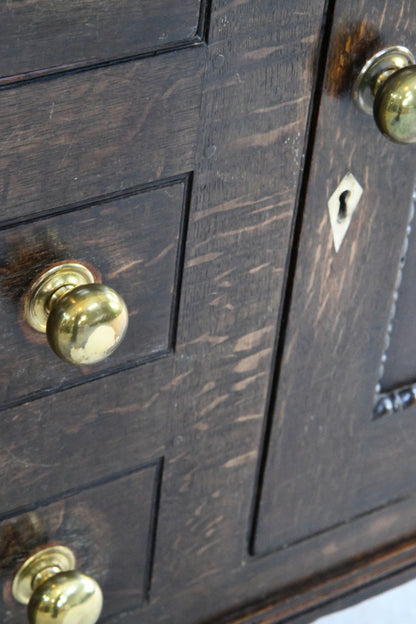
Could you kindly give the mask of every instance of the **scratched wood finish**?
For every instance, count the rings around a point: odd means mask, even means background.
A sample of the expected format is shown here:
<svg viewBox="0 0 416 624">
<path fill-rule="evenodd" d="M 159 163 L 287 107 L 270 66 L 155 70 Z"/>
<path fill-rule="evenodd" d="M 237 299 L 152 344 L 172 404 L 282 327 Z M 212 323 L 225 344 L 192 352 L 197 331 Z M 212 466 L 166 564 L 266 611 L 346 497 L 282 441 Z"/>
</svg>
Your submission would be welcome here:
<svg viewBox="0 0 416 624">
<path fill-rule="evenodd" d="M 276 577 L 274 564 L 251 562 L 247 555 L 247 532 L 283 281 L 307 129 L 307 118 L 324 7 L 324 1 L 296 0 L 290 3 L 273 0 L 214 0 L 208 44 L 149 59 L 35 83 L 3 91 L 10 107 L 13 101 L 26 104 L 21 119 L 29 147 L 25 150 L 12 138 L 7 151 L 9 176 L 15 170 L 10 161 L 16 158 L 28 181 L 8 185 L 8 218 L 62 206 L 194 169 L 193 188 L 175 352 L 160 360 L 34 400 L 2 412 L 0 480 L 1 513 L 14 516 L 20 509 L 92 481 L 109 478 L 164 456 L 164 468 L 150 600 L 139 609 L 113 616 L 112 621 L 143 621 L 156 624 L 194 624 L 205 619 L 215 622 L 219 614 L 282 586 L 284 565 Z M 54 129 L 47 124 L 52 110 L 52 125 L 58 107 L 52 108 L 52 90 L 66 95 Z M 74 120 L 65 133 L 61 127 L 67 114 Z M 46 146 L 60 144 L 58 152 L 47 153 Z M 107 574 L 129 575 L 127 567 Z M 205 70 L 204 88 L 199 88 L 202 66 Z M 124 87 L 114 94 L 109 88 L 116 83 Z M 35 185 L 34 168 L 44 182 Z M 200 125 L 199 134 L 194 122 L 197 111 Z M 42 119 L 34 114 L 42 103 Z M 119 531 L 123 536 L 124 522 L 120 518 Z M 129 488 L 125 496 L 137 496 Z M 106 153 L 114 147 L 115 157 Z"/>
<path fill-rule="evenodd" d="M 35 550 L 56 543 L 66 543 L 74 552 L 77 569 L 95 578 L 103 589 L 105 600 L 102 617 L 110 616 L 116 612 L 140 605 L 147 598 L 148 575 L 147 554 L 152 542 L 155 519 L 154 512 L 154 502 L 159 470 L 157 464 L 137 471 L 132 474 L 98 485 L 89 484 L 80 491 L 53 502 L 45 502 L 37 507 L 10 519 L 0 521 L 0 579 L 5 588 L 0 599 L 3 624 L 17 624 L 22 622 L 22 607 L 12 599 L 10 581 L 15 569 Z M 129 575 L 117 573 L 128 568 Z M 125 496 L 126 491 L 134 492 L 135 496 Z M 123 531 L 119 530 L 123 522 Z"/>
<path fill-rule="evenodd" d="M 86 382 L 90 379 L 124 367 L 140 364 L 150 358 L 164 355 L 172 348 L 175 328 L 175 309 L 180 281 L 180 253 L 183 245 L 181 226 L 184 217 L 186 186 L 182 180 L 159 189 L 150 190 L 113 200 L 99 202 L 76 211 L 42 219 L 35 222 L 0 231 L 0 323 L 4 329 L 0 349 L 0 406 L 26 400 L 31 396 Z M 97 365 L 79 367 L 63 362 L 53 352 L 46 341 L 46 335 L 31 329 L 23 318 L 24 297 L 31 281 L 41 272 L 57 262 L 70 259 L 86 262 L 99 272 L 102 282 L 114 288 L 125 299 L 129 312 L 129 327 L 125 338 L 113 355 Z M 9 367 L 10 361 L 18 363 L 12 376 Z"/>
<path fill-rule="evenodd" d="M 83 202 L 97 196 L 120 192 L 140 184 L 192 171 L 196 146 L 205 51 L 202 46 L 180 52 L 85 72 L 27 83 L 0 91 L 0 125 L 3 137 L 0 146 L 0 221 L 20 218 L 29 215 Z"/>
<path fill-rule="evenodd" d="M 11 76 L 39 70 L 55 68 L 63 69 L 125 57 L 193 40 L 197 35 L 200 7 L 200 0 L 181 0 L 177 2 L 166 0 L 122 0 L 115 3 L 110 0 L 72 0 L 66 3 L 59 0 L 44 0 L 37 2 L 30 0 L 9 0 L 0 4 L 0 77 Z"/>
<path fill-rule="evenodd" d="M 415 149 L 393 144 L 380 135 L 373 120 L 355 109 L 350 96 L 351 78 L 367 54 L 386 45 L 404 42 L 413 49 L 416 44 L 416 23 L 411 2 L 400 2 L 400 10 L 390 13 L 385 0 L 357 1 L 337 4 L 324 92 L 321 107 L 285 342 L 255 540 L 255 553 L 262 554 L 305 540 L 313 544 L 311 536 L 337 527 L 380 509 L 378 532 L 390 539 L 383 522 L 383 507 L 414 494 L 415 468 L 408 456 L 416 438 L 416 425 L 411 414 L 401 420 L 372 421 L 372 407 L 410 208 L 414 182 L 413 160 Z M 335 255 L 327 210 L 327 201 L 347 171 L 352 171 L 364 188 L 364 194 L 339 253 Z"/>
<path fill-rule="evenodd" d="M 166 55 L 7 90 L 9 106 L 20 91 L 27 106 L 20 120 L 29 126 L 27 145 L 36 145 L 46 163 L 44 171 L 32 148 L 23 149 L 17 140 L 5 148 L 9 179 L 18 161 L 25 175 L 3 193 L 9 203 L 4 220 L 63 206 L 194 169 L 193 188 L 175 352 L 164 358 L 2 411 L 0 449 L 0 514 L 15 517 L 25 509 L 96 481 L 106 480 L 164 458 L 150 601 L 106 619 L 107 624 L 209 624 L 233 620 L 232 611 L 253 610 L 274 596 L 289 596 L 291 589 L 310 583 L 318 595 L 323 580 L 341 568 L 359 571 L 354 591 L 367 575 L 368 566 L 356 563 L 415 533 L 413 500 L 405 499 L 280 551 L 281 531 L 301 535 L 327 523 L 334 495 L 335 513 L 346 510 L 340 501 L 343 486 L 356 497 L 351 509 L 372 509 L 386 492 L 405 490 L 410 480 L 397 453 L 400 446 L 409 458 L 414 426 L 410 423 L 400 438 L 399 424 L 385 421 L 377 430 L 371 420 L 372 393 L 392 297 L 376 298 L 378 274 L 391 294 L 406 224 L 412 179 L 406 167 L 411 161 L 401 147 L 388 145 L 371 124 L 350 106 L 348 78 L 330 70 L 345 66 L 345 47 L 351 45 L 344 27 L 366 19 L 375 30 L 373 41 L 391 43 L 398 23 L 402 39 L 413 38 L 410 0 L 402 3 L 394 24 L 382 2 L 337 1 L 331 50 L 342 57 L 331 61 L 321 108 L 304 217 L 282 377 L 287 366 L 289 378 L 279 385 L 278 402 L 283 387 L 293 422 L 281 421 L 283 405 L 276 409 L 269 456 L 286 461 L 265 484 L 263 501 L 272 500 L 272 506 L 262 508 L 256 534 L 257 557 L 248 555 L 248 535 L 272 369 L 274 349 L 299 184 L 308 137 L 308 113 L 325 7 L 324 0 L 213 0 L 209 44 Z M 339 255 L 333 255 L 325 202 L 342 176 L 356 161 L 366 194 Z M 54 113 L 51 88 L 69 98 L 65 114 L 75 109 L 74 122 L 66 133 L 58 120 L 59 140 L 69 149 L 45 156 L 47 143 L 53 141 L 54 129 L 27 119 L 40 101 L 45 118 Z M 129 102 L 134 114 L 126 116 L 108 88 L 118 75 L 125 78 L 119 101 Z M 103 121 L 107 107 L 97 98 L 102 84 L 113 114 Z M 275 612 L 272 621 L 295 615 L 295 608 Z M 173 137 L 178 125 L 186 129 L 175 152 Z M 56 183 L 53 175 L 64 154 L 62 182 Z M 323 414 L 315 429 L 303 421 L 316 413 Z M 280 425 L 289 453 L 275 442 Z M 290 497 L 306 478 L 311 490 Z M 118 145 L 114 159 L 104 155 L 115 140 Z M 75 166 L 82 183 L 72 185 L 71 171 Z M 126 525 L 120 517 L 117 528 L 122 542 Z M 136 80 L 145 75 L 143 100 Z M 36 186 L 32 168 L 42 175 L 42 185 Z M 149 123 L 149 135 L 142 134 L 141 118 Z M 70 531 L 64 536 L 68 545 L 78 536 Z M 383 159 L 383 168 L 372 169 L 375 159 Z M 128 563 L 115 573 L 129 576 Z M 141 497 L 129 487 L 125 497 Z M 84 100 L 88 114 L 79 122 Z M 115 115 L 114 131 L 105 127 Z M 11 148 L 20 152 L 13 165 Z M 25 187 L 31 206 L 24 208 Z M 95 93 L 82 99 L 91 84 Z M 390 208 L 408 197 L 396 212 Z M 354 491 L 344 473 L 355 479 Z M 405 163 L 398 171 L 392 161 Z M 51 198 L 45 193 L 51 180 Z M 158 91 L 160 75 L 166 80 Z M 334 356 L 334 339 L 340 341 Z"/>
</svg>

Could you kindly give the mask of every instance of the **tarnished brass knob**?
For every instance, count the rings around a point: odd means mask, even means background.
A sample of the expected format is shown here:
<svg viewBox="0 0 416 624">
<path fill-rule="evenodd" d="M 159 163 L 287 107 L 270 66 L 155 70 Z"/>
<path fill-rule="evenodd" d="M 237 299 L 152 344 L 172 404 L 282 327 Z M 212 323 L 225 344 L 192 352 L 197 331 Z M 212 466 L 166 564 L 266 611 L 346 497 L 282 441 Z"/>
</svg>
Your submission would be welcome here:
<svg viewBox="0 0 416 624">
<path fill-rule="evenodd" d="M 27 559 L 18 570 L 13 580 L 12 587 L 12 593 L 15 600 L 22 604 L 28 605 L 28 619 L 30 624 L 95 624 L 101 614 L 103 599 L 101 589 L 95 580 L 75 570 L 75 558 L 71 550 L 62 546 L 52 546 L 39 551 Z"/>
<path fill-rule="evenodd" d="M 128 312 L 123 299 L 111 288 L 100 283 L 95 283 L 93 274 L 87 266 L 74 262 L 64 262 L 53 266 L 43 272 L 34 280 L 25 296 L 25 305 L 24 312 L 25 318 L 31 327 L 38 331 L 46 333 L 49 344 L 57 355 L 65 361 L 75 364 L 92 364 L 103 360 L 115 350 L 125 335 L 128 324 Z"/>
<path fill-rule="evenodd" d="M 404 144 L 416 142 L 416 68 L 414 55 L 406 48 L 399 45 L 382 50 L 367 61 L 357 78 L 354 87 L 354 99 L 359 109 L 368 114 L 373 113 L 377 125 L 381 132 L 391 140 L 395 142 Z"/>
</svg>

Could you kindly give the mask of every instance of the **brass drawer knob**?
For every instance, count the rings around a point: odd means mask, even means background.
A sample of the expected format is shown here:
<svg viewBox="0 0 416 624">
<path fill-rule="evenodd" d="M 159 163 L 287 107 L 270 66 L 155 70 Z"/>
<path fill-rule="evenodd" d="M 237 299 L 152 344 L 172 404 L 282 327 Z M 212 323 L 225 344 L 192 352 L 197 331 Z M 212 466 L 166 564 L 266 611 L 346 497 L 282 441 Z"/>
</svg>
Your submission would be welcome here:
<svg viewBox="0 0 416 624">
<path fill-rule="evenodd" d="M 414 55 L 406 48 L 402 46 L 396 46 L 382 50 L 369 59 L 356 79 L 353 91 L 354 99 L 359 109 L 363 112 L 369 114 L 373 113 L 377 125 L 381 132 L 391 140 L 395 142 L 404 144 L 416 142 L 416 68 Z"/>
<path fill-rule="evenodd" d="M 77 262 L 67 261 L 53 266 L 44 271 L 34 280 L 25 296 L 24 317 L 31 327 L 40 332 L 46 332 L 48 341 L 53 350 L 61 359 L 74 364 L 92 364 L 103 360 L 115 350 L 125 335 L 128 324 L 128 313 L 124 301 L 113 289 L 100 283 L 95 283 L 93 274 L 87 266 Z"/>
<path fill-rule="evenodd" d="M 39 551 L 27 559 L 18 570 L 13 580 L 12 587 L 12 593 L 15 600 L 22 604 L 28 604 L 28 619 L 30 624 L 62 624 L 66 623 L 81 624 L 95 624 L 101 612 L 103 600 L 101 589 L 95 580 L 75 570 L 75 558 L 71 550 L 62 546 L 52 546 Z"/>
</svg>

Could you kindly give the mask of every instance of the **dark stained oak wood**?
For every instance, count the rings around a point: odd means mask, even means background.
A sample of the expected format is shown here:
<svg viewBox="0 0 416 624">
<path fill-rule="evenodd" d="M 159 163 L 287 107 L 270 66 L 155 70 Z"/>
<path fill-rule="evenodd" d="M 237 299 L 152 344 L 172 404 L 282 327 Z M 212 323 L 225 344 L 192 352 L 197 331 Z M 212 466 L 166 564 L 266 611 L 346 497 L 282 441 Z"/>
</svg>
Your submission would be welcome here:
<svg viewBox="0 0 416 624">
<path fill-rule="evenodd" d="M 0 125 L 3 139 L 0 146 L 0 222 L 83 202 L 93 197 L 120 192 L 137 185 L 193 170 L 198 128 L 202 78 L 206 53 L 202 45 L 191 49 L 138 61 L 26 84 L 0 90 Z"/>
<path fill-rule="evenodd" d="M 85 207 L 0 231 L 0 323 L 4 329 L 0 350 L 0 406 L 27 400 L 31 397 L 82 383 L 115 370 L 143 363 L 152 358 L 164 356 L 173 348 L 176 329 L 176 306 L 179 295 L 187 208 L 187 195 L 188 185 L 185 178 L 161 184 L 161 188 L 147 189 L 111 200 L 90 203 Z M 125 338 L 113 355 L 99 364 L 81 367 L 63 362 L 54 354 L 47 342 L 46 335 L 31 329 L 25 321 L 23 315 L 25 295 L 30 284 L 39 273 L 56 263 L 72 259 L 90 264 L 100 274 L 102 282 L 112 287 L 125 299 L 129 312 L 129 327 Z M 10 375 L 9 362 L 16 362 L 14 374 Z"/>
<path fill-rule="evenodd" d="M 105 598 L 105 602 L 102 617 L 106 617 L 116 612 L 140 605 L 147 597 L 156 509 L 155 505 L 160 474 L 159 464 L 155 464 L 109 482 L 88 487 L 59 500 L 40 505 L 26 513 L 0 522 L 1 554 L 0 577 L 5 589 L 0 600 L 2 620 L 5 624 L 19 624 L 22 620 L 22 608 L 12 599 L 10 581 L 15 571 L 22 562 L 37 549 L 56 543 L 68 544 L 75 555 L 77 569 L 95 578 L 102 588 Z M 135 496 L 125 497 L 125 491 L 133 492 Z M 127 568 L 129 572 L 127 576 L 122 572 Z M 123 532 L 118 529 L 123 522 Z"/>
<path fill-rule="evenodd" d="M 213 3 L 208 47 L 196 47 L 162 56 L 3 90 L 2 122 L 9 128 L 14 103 L 19 103 L 17 125 L 22 130 L 4 146 L 2 179 L 14 175 L 13 157 L 20 163 L 20 176 L 4 186 L 3 219 L 16 219 L 45 210 L 51 211 L 125 188 L 194 170 L 193 186 L 175 352 L 167 357 L 2 411 L 0 500 L 3 514 L 16 515 L 26 506 L 81 486 L 165 457 L 150 600 L 130 616 L 149 623 L 190 624 L 212 618 L 281 585 L 284 566 L 276 569 L 275 562 L 252 563 L 247 560 L 247 531 L 281 294 L 307 126 L 308 111 L 324 3 L 298 0 L 290 4 L 268 0 L 240 2 L 217 0 Z M 63 99 L 47 124 L 56 93 L 62 93 Z M 125 524 L 120 518 L 119 531 L 122 536 Z M 24 136 L 25 150 L 17 140 Z M 114 92 L 115 82 L 124 89 Z M 47 102 L 48 108 L 33 105 Z"/>
<path fill-rule="evenodd" d="M 130 56 L 159 49 L 192 40 L 197 37 L 200 9 L 200 0 L 180 0 L 174 3 L 167 0 L 123 0 L 116 2 L 109 0 L 73 0 L 66 2 L 59 0 L 43 0 L 37 3 L 30 0 L 8 0 L 0 4 L 0 78 L 51 68 L 68 68 Z"/>
<path fill-rule="evenodd" d="M 150 258 L 155 233 L 164 246 L 178 231 L 176 199 L 173 216 L 151 201 L 148 236 L 140 232 L 141 218 L 132 213 L 130 227 L 122 223 L 117 201 L 136 201 L 124 198 L 126 189 L 169 192 L 155 187 L 169 176 L 182 176 L 192 187 L 176 338 L 168 356 L 57 392 L 56 388 L 1 411 L 0 462 L 0 517 L 9 523 L 37 508 L 62 509 L 79 495 L 102 504 L 98 490 L 137 473 L 139 466 L 163 466 L 163 478 L 150 488 L 122 487 L 102 512 L 114 518 L 118 546 L 123 552 L 139 522 L 130 529 L 111 501 L 119 500 L 124 509 L 143 502 L 151 527 L 139 537 L 147 543 L 146 566 L 153 562 L 149 594 L 139 607 L 137 587 L 121 606 L 121 592 L 115 590 L 108 624 L 218 624 L 249 617 L 252 624 L 309 616 L 308 609 L 415 564 L 412 454 L 415 432 L 411 411 L 405 421 L 372 421 L 372 403 L 413 187 L 411 148 L 390 145 L 353 106 L 349 94 L 353 75 L 368 54 L 382 44 L 411 43 L 416 27 L 410 0 L 394 3 L 378 0 L 312 0 L 212 0 L 207 41 L 184 50 L 9 87 L 0 91 L 0 181 L 2 188 L 0 235 L 35 230 L 43 224 L 65 222 L 71 231 L 76 214 L 97 210 L 96 226 L 84 222 L 85 237 L 76 244 L 100 255 L 100 224 L 104 206 L 113 207 L 109 227 L 132 248 L 148 239 Z M 366 188 L 339 255 L 334 255 L 326 203 L 346 170 L 351 170 Z M 140 553 L 118 565 L 117 576 L 142 575 Z M 263 449 L 271 433 L 263 490 L 257 488 Z M 175 284 L 155 272 L 156 291 Z M 133 283 L 142 288 L 140 266 L 132 265 Z M 261 508 L 253 528 L 253 510 L 261 495 Z M 328 46 L 329 52 L 323 96 L 319 104 Z M 114 578 L 111 564 L 104 566 L 107 580 Z M 71 530 L 61 537 L 71 545 Z M 41 373 L 31 369 L 34 385 Z M 158 294 L 142 291 L 154 302 Z"/>
<path fill-rule="evenodd" d="M 401 2 L 401 11 L 387 18 L 385 1 L 357 1 L 336 6 L 325 87 L 320 110 L 290 309 L 283 350 L 274 416 L 255 539 L 255 553 L 263 554 L 303 540 L 311 541 L 311 536 L 350 522 L 361 516 L 414 493 L 414 468 L 408 459 L 416 434 L 415 424 L 410 415 L 403 421 L 373 421 L 373 401 L 409 215 L 414 183 L 412 164 L 415 148 L 392 144 L 379 133 L 373 120 L 356 110 L 351 99 L 349 86 L 362 61 L 377 48 L 397 41 L 397 31 L 410 47 L 416 36 L 416 22 L 411 18 L 413 9 L 410 2 Z M 340 251 L 335 255 L 327 207 L 327 201 L 347 171 L 352 171 L 364 188 L 364 193 Z M 344 80 L 333 68 L 344 67 Z"/>
</svg>

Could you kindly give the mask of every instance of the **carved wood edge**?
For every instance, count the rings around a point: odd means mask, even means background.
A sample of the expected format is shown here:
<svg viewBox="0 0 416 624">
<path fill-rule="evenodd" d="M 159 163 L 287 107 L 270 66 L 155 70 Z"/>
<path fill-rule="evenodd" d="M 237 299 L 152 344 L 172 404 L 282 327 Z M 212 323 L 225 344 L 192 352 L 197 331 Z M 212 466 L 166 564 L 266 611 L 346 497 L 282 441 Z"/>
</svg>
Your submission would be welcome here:
<svg viewBox="0 0 416 624">
<path fill-rule="evenodd" d="M 416 383 L 396 389 L 389 392 L 378 395 L 373 414 L 374 420 L 385 416 L 390 416 L 402 412 L 416 403 Z"/>
<path fill-rule="evenodd" d="M 416 534 L 412 537 L 360 558 L 355 558 L 336 568 L 329 569 L 319 576 L 305 580 L 283 590 L 261 603 L 249 605 L 232 614 L 216 619 L 215 624 L 305 624 L 333 611 L 350 606 L 364 599 L 392 588 L 416 577 Z"/>
<path fill-rule="evenodd" d="M 381 389 L 384 372 L 385 364 L 390 343 L 390 338 L 396 313 L 396 305 L 399 295 L 399 291 L 408 250 L 409 240 L 416 208 L 416 186 L 413 191 L 407 228 L 402 250 L 396 281 L 389 321 L 385 338 L 384 351 L 382 356 L 378 374 L 379 380 L 375 389 L 375 396 L 373 414 L 374 419 L 399 413 L 416 403 L 416 382 L 387 392 L 382 392 Z"/>
</svg>

